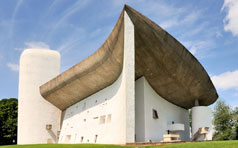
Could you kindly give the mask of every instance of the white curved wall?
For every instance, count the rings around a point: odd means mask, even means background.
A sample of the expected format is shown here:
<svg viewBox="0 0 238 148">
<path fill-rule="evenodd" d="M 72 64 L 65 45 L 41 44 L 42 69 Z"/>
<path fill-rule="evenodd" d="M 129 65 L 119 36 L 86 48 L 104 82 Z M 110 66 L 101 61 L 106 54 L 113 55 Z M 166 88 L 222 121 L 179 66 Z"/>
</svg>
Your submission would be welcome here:
<svg viewBox="0 0 238 148">
<path fill-rule="evenodd" d="M 209 132 L 206 137 L 201 136 L 201 137 L 197 139 L 200 140 L 212 140 L 212 135 L 213 131 L 212 126 L 212 112 L 210 108 L 206 106 L 197 106 L 192 108 L 192 135 L 193 135 L 197 132 L 199 128 L 204 127 L 209 127 Z"/>
<path fill-rule="evenodd" d="M 135 134 L 135 92 L 134 87 L 135 83 L 134 78 L 134 67 L 135 69 L 134 60 L 134 26 L 125 11 L 124 24 L 125 31 L 124 36 L 124 52 L 123 67 L 122 72 L 117 80 L 111 85 L 99 91 L 79 102 L 67 108 L 64 117 L 60 135 L 59 143 L 90 143 L 113 144 L 122 144 L 134 142 Z M 97 134 L 97 138 L 95 142 L 95 140 Z M 83 137 L 83 140 L 80 139 Z"/>
<path fill-rule="evenodd" d="M 56 142 L 57 132 L 59 124 L 59 119 L 60 111 L 54 106 L 47 101 L 40 95 L 39 86 L 43 84 L 58 75 L 60 71 L 60 54 L 56 51 L 52 50 L 38 49 L 26 49 L 22 54 L 20 58 L 19 83 L 19 90 L 18 99 L 19 103 L 18 110 L 18 144 L 33 144 L 46 143 L 51 141 L 54 143 Z M 52 124 L 52 130 L 46 131 L 46 124 Z"/>
<path fill-rule="evenodd" d="M 115 82 L 110 86 L 96 93 L 77 103 L 66 109 L 66 110 L 60 135 L 59 143 L 91 143 L 112 144 L 125 144 L 125 115 L 124 95 L 123 93 L 124 87 L 122 83 L 124 77 L 121 75 L 116 82 Z M 97 139 L 95 143 L 95 137 L 97 134 Z M 83 140 L 80 139 L 83 137 Z"/>
<path fill-rule="evenodd" d="M 190 141 L 190 137 L 189 122 L 189 117 L 188 110 L 185 109 L 175 105 L 169 102 L 157 94 L 149 84 L 145 78 L 141 76 L 141 78 L 137 80 L 135 85 L 136 95 L 136 128 L 135 126 L 136 134 L 136 141 L 138 142 L 142 142 L 150 140 L 155 141 L 162 141 L 163 139 L 163 135 L 166 134 L 169 127 L 172 123 L 172 121 L 175 123 L 179 123 L 184 124 L 184 131 L 178 132 L 176 133 L 180 135 L 180 140 Z M 157 111 L 159 119 L 154 119 L 152 115 L 153 115 L 152 109 L 153 111 L 153 109 Z"/>
<path fill-rule="evenodd" d="M 135 75 L 134 30 L 134 26 L 125 11 L 124 42 L 124 50 L 123 69 L 121 74 L 117 80 L 111 85 L 82 100 L 66 109 L 60 136 L 59 143 L 90 143 L 113 144 L 122 144 L 135 142 L 135 137 L 137 138 L 141 135 L 144 137 L 143 142 L 149 139 L 156 141 L 163 140 L 162 136 L 165 134 L 168 127 L 172 122 L 185 124 L 185 131 L 180 133 L 182 140 L 189 140 L 189 131 L 188 110 L 182 108 L 172 104 L 160 97 L 149 85 L 145 80 L 142 85 L 137 79 L 135 86 Z M 152 117 L 152 108 L 157 109 L 160 117 L 159 121 L 155 121 Z M 138 134 L 137 130 L 144 126 L 144 131 Z M 139 97 L 143 97 L 144 100 L 141 102 Z M 136 102 L 140 102 L 138 107 Z M 145 124 L 141 126 L 141 122 Z M 137 89 L 142 87 L 144 89 Z M 141 109 L 140 106 L 144 106 Z M 140 120 L 142 116 L 144 118 Z"/>
</svg>

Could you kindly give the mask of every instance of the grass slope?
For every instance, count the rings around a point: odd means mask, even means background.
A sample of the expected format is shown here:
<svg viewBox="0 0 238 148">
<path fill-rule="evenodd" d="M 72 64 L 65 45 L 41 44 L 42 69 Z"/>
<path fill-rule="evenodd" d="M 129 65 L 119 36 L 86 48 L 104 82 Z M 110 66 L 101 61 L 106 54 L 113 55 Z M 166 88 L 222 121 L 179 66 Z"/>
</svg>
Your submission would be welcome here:
<svg viewBox="0 0 238 148">
<path fill-rule="evenodd" d="M 131 147 L 127 146 L 111 145 L 92 144 L 47 144 L 29 145 L 16 145 L 0 146 L 0 148 L 238 148 L 238 140 L 234 141 L 221 141 L 203 142 L 184 143 L 176 144 L 157 145 L 155 146 L 144 146 L 138 147 L 140 146 Z"/>
<path fill-rule="evenodd" d="M 127 146 L 111 145 L 95 144 L 36 144 L 34 145 L 14 145 L 0 146 L 0 148 L 134 148 L 132 147 Z"/>
<path fill-rule="evenodd" d="M 238 140 L 234 141 L 219 141 L 203 142 L 198 142 L 188 143 L 172 144 L 163 145 L 153 146 L 148 146 L 145 148 L 238 148 Z"/>
</svg>

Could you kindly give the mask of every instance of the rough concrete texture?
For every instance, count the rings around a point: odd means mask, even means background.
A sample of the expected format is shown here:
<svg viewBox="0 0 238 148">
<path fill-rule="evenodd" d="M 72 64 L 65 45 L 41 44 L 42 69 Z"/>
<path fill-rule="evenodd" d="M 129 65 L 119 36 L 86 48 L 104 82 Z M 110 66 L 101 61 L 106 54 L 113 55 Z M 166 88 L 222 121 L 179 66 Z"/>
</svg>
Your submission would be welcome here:
<svg viewBox="0 0 238 148">
<path fill-rule="evenodd" d="M 128 6 L 125 5 L 116 25 L 106 41 L 104 43 L 95 53 L 84 60 L 50 81 L 40 87 L 40 91 L 43 97 L 60 109 L 63 110 L 81 100 L 110 85 L 118 78 L 122 70 L 124 46 L 124 11 L 126 11 L 131 20 L 134 25 L 135 43 L 135 80 L 143 76 L 144 76 L 155 91 L 162 97 L 174 104 L 187 109 L 192 108 L 194 105 L 195 100 L 198 100 L 200 105 L 206 106 L 215 102 L 218 97 L 216 90 L 207 73 L 197 59 L 180 43 L 159 26 L 138 12 Z"/>
</svg>

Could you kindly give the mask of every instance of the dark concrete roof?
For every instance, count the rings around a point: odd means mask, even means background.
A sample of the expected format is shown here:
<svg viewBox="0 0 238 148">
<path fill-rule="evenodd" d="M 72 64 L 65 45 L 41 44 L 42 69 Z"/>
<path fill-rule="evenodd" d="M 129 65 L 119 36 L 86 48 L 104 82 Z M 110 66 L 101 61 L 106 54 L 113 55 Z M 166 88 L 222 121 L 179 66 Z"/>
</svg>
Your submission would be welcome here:
<svg viewBox="0 0 238 148">
<path fill-rule="evenodd" d="M 122 70 L 123 61 L 124 31 L 124 12 L 125 10 L 134 24 L 135 32 L 135 78 L 137 79 L 144 76 L 155 91 L 166 100 L 174 104 L 187 109 L 193 107 L 196 99 L 199 100 L 199 104 L 206 106 L 215 102 L 218 97 L 216 90 L 207 73 L 199 62 L 184 46 L 159 26 L 141 14 L 130 7 L 125 5 L 125 6 L 114 28 L 108 38 L 100 48 L 93 54 L 81 62 L 75 65 L 58 76 L 41 86 L 40 87 L 41 95 L 47 100 L 60 109 L 63 110 L 79 101 L 112 84 L 119 76 Z"/>
</svg>

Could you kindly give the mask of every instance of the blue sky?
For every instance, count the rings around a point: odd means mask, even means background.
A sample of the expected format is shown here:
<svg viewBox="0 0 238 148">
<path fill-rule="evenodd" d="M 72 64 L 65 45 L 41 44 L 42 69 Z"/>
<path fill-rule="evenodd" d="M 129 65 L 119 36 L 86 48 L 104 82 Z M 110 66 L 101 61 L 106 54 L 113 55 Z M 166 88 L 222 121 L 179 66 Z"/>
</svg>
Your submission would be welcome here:
<svg viewBox="0 0 238 148">
<path fill-rule="evenodd" d="M 200 61 L 211 77 L 217 89 L 219 96 L 232 106 L 238 106 L 238 0 L 184 0 L 182 1 L 174 0 L 113 0 L 45 0 L 0 0 L 0 94 L 0 98 L 18 97 L 18 80 L 19 58 L 21 53 L 24 49 L 33 47 L 46 48 L 57 50 L 61 53 L 61 71 L 65 70 L 84 59 L 98 49 L 110 33 L 114 26 L 124 5 L 127 4 L 151 19 L 167 31 L 178 40 Z"/>
</svg>

